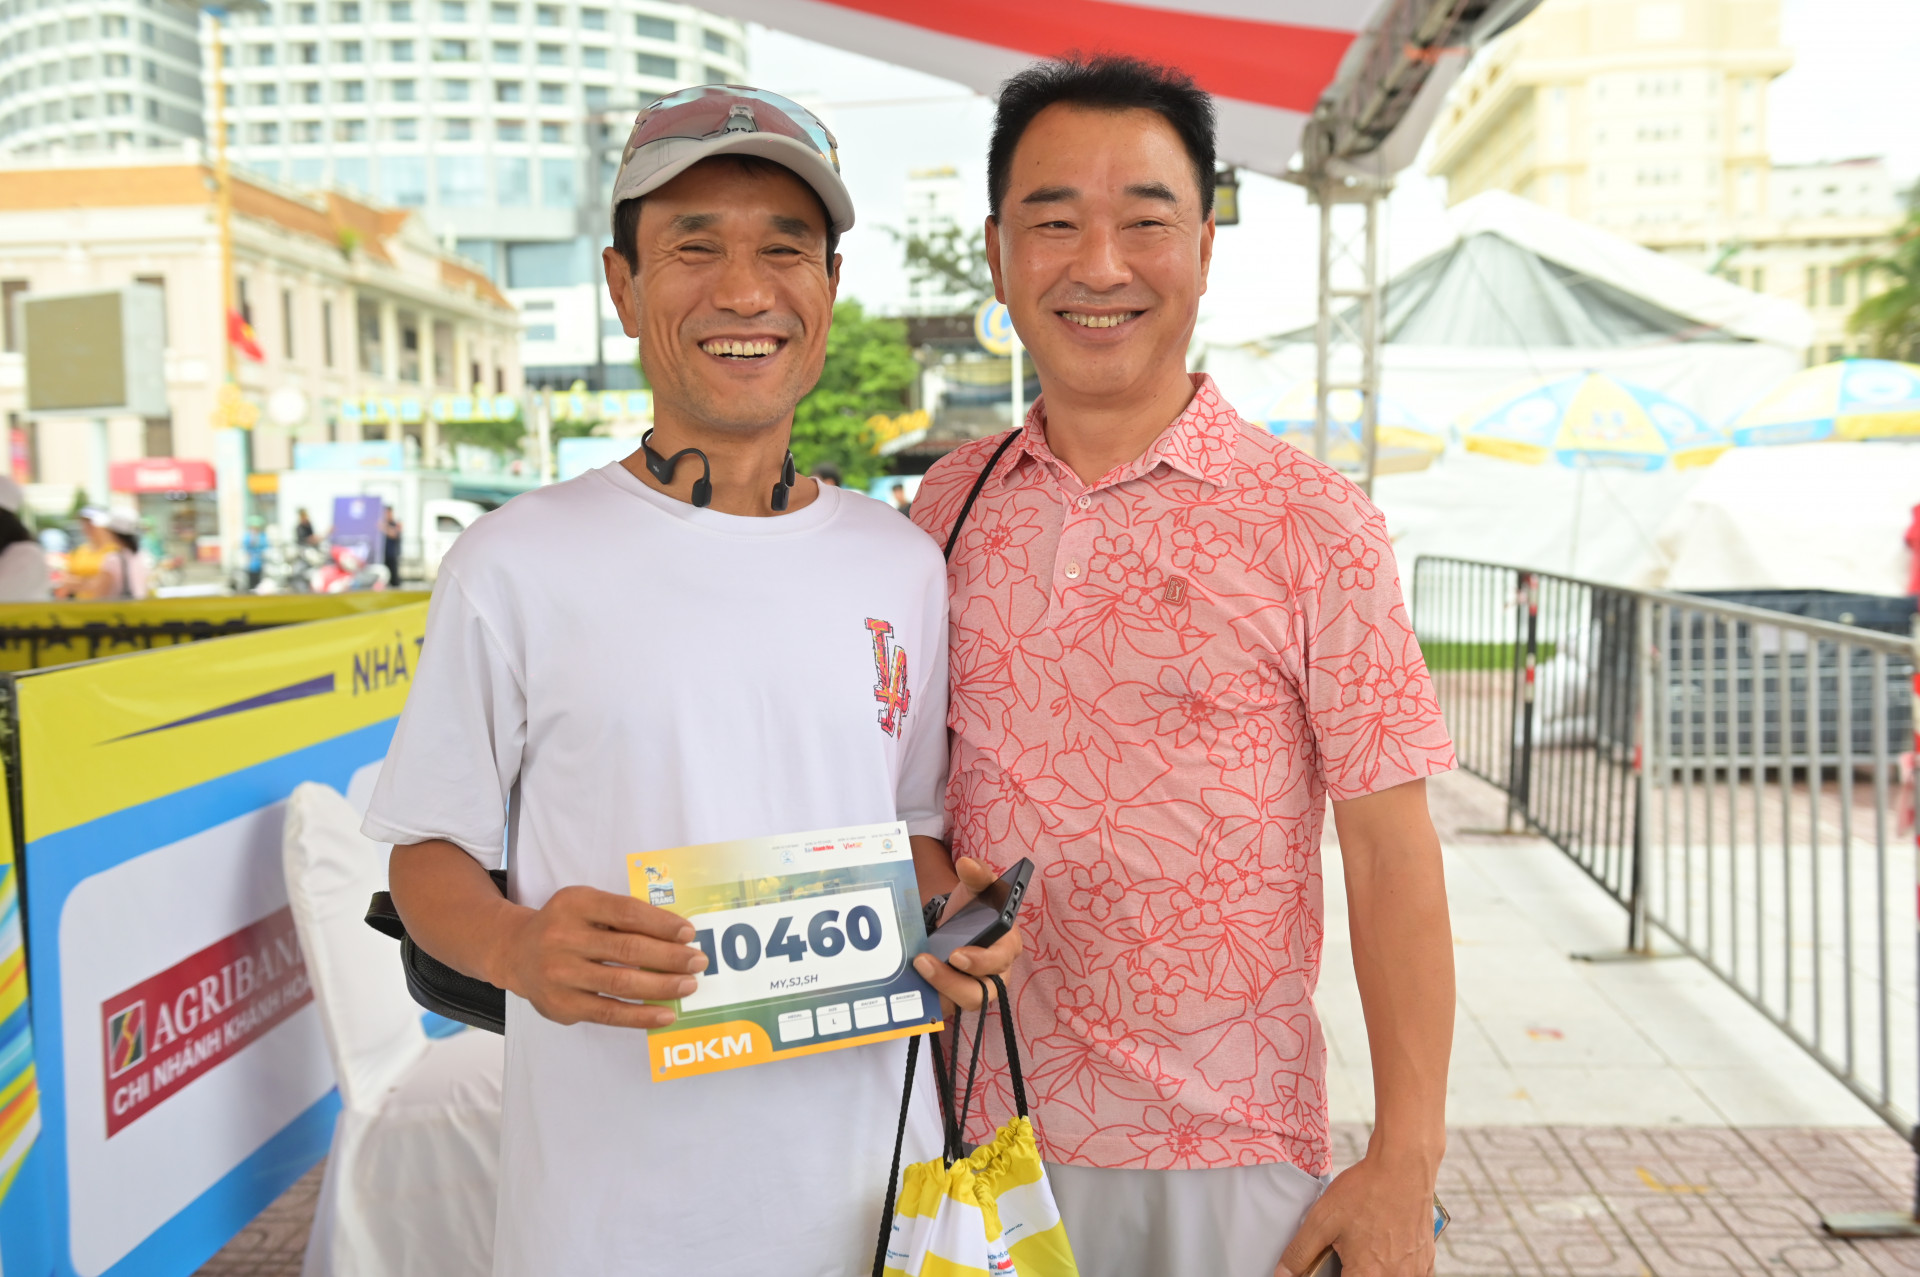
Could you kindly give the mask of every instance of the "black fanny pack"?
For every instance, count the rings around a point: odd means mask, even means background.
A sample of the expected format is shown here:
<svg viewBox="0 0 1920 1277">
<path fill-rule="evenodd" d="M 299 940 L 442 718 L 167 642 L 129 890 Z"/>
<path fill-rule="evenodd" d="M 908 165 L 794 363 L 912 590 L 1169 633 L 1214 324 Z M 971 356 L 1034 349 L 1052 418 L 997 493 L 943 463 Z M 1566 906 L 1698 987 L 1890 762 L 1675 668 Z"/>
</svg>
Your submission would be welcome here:
<svg viewBox="0 0 1920 1277">
<path fill-rule="evenodd" d="M 387 891 L 373 894 L 365 920 L 372 928 L 400 942 L 401 959 L 408 990 L 413 999 L 425 1009 L 472 1027 L 504 1034 L 505 992 L 498 987 L 455 970 L 427 953 L 412 940 Z M 494 869 L 488 873 L 502 894 L 506 894 L 506 872 Z"/>
</svg>

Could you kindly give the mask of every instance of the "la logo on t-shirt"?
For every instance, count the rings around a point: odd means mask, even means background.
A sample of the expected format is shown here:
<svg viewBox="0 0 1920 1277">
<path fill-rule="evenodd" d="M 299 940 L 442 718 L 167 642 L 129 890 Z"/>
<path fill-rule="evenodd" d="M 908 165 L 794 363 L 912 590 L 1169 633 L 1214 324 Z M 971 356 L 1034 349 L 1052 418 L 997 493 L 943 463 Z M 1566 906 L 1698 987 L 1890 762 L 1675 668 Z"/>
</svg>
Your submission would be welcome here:
<svg viewBox="0 0 1920 1277">
<path fill-rule="evenodd" d="M 871 637 L 876 671 L 875 698 L 881 706 L 878 716 L 879 726 L 889 735 L 898 736 L 909 707 L 908 657 L 905 649 L 893 641 L 893 625 L 887 621 L 868 617 L 865 623 Z"/>
</svg>

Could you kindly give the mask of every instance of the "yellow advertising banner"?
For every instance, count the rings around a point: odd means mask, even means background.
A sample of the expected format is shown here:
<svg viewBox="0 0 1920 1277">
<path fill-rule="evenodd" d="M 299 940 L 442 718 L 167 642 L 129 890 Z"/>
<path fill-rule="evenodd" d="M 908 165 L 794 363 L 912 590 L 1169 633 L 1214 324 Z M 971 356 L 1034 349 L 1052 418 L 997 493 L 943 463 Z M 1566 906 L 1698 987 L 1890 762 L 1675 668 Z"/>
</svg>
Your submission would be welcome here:
<svg viewBox="0 0 1920 1277">
<path fill-rule="evenodd" d="M 0 1161 L 16 1131 L 5 1108 L 13 1089 L 39 1085 L 38 1134 L 25 1163 L 43 1193 L 53 1261 L 35 1271 L 190 1273 L 324 1154 L 340 1103 L 282 863 L 287 796 L 308 781 L 331 786 L 364 809 L 421 656 L 427 605 L 387 595 L 398 606 L 15 675 L 27 946 L 33 981 L 32 1072 L 11 1075 L 0 1058 Z M 11 967 L 0 932 L 0 1000 Z M 0 1240 L 6 1235 L 8 1202 L 0 1199 Z"/>
<path fill-rule="evenodd" d="M 11 672 L 46 667 L 283 625 L 375 612 L 423 603 L 429 596 L 423 591 L 364 591 L 335 594 L 246 595 L 124 601 L 0 604 L 0 671 Z"/>
</svg>

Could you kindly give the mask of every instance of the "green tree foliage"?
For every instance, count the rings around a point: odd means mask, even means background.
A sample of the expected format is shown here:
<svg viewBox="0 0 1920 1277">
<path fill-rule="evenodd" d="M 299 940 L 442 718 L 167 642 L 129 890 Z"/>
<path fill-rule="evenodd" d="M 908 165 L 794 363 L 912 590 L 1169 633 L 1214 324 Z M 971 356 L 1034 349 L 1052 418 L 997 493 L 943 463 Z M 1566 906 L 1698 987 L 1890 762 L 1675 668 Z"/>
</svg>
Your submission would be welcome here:
<svg viewBox="0 0 1920 1277">
<path fill-rule="evenodd" d="M 966 232 L 956 225 L 941 228 L 924 237 L 906 234 L 892 228 L 885 228 L 902 246 L 906 269 L 911 283 L 932 285 L 956 297 L 961 308 L 970 308 L 993 296 L 993 284 L 987 261 L 983 226 L 975 226 Z"/>
<path fill-rule="evenodd" d="M 919 370 L 901 321 L 867 316 L 859 301 L 844 301 L 836 304 L 822 374 L 815 388 L 797 405 L 791 445 L 797 466 L 803 474 L 819 462 L 830 462 L 841 468 L 847 486 L 864 486 L 870 478 L 885 472 L 885 461 L 873 453 L 873 440 L 866 424 L 872 415 L 904 412 Z"/>
<path fill-rule="evenodd" d="M 1870 291 L 1875 283 L 1884 283 L 1884 289 L 1864 298 L 1848 319 L 1849 330 L 1869 336 L 1875 356 L 1884 358 L 1920 360 L 1920 209 L 1916 209 L 1894 233 L 1892 250 L 1885 255 L 1862 262 L 1863 293 Z"/>
<path fill-rule="evenodd" d="M 518 417 L 511 421 L 483 421 L 443 423 L 438 427 L 441 440 L 450 445 L 469 445 L 489 449 L 497 453 L 516 454 L 521 451 L 528 428 L 524 420 Z"/>
</svg>

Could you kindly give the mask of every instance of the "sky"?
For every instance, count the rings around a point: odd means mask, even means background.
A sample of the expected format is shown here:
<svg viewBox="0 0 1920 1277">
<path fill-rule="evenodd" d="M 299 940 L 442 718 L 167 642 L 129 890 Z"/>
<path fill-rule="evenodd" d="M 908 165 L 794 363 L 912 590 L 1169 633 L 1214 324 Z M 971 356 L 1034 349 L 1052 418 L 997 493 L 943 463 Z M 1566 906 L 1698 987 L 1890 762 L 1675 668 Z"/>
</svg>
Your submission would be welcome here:
<svg viewBox="0 0 1920 1277">
<path fill-rule="evenodd" d="M 749 28 L 748 71 L 756 85 L 799 99 L 822 114 L 840 141 L 843 170 L 857 210 L 857 225 L 843 240 L 843 294 L 884 310 L 897 306 L 906 294 L 899 248 L 881 227 L 902 227 L 904 186 L 909 169 L 953 165 L 965 184 L 968 220 L 985 217 L 985 155 L 992 104 L 956 83 L 756 26 Z M 1794 162 L 1882 154 L 1902 184 L 1920 177 L 1920 128 L 1914 127 L 1911 81 L 1920 65 L 1920 0 L 1782 0 L 1783 40 L 1795 53 L 1795 66 L 1774 83 L 1771 101 L 1771 146 L 1775 161 Z M 1243 171 L 1241 225 L 1219 229 L 1210 290 L 1201 307 L 1201 335 L 1237 341 L 1311 320 L 1316 272 L 1316 216 L 1299 189 Z M 1418 163 L 1401 175 L 1385 213 L 1384 268 L 1393 274 L 1446 244 L 1444 183 L 1426 177 Z"/>
</svg>

